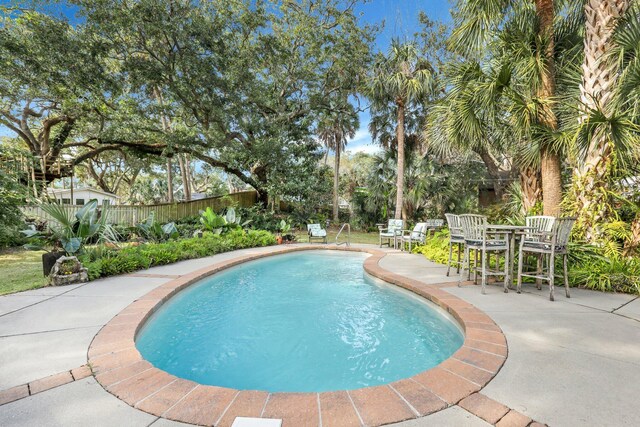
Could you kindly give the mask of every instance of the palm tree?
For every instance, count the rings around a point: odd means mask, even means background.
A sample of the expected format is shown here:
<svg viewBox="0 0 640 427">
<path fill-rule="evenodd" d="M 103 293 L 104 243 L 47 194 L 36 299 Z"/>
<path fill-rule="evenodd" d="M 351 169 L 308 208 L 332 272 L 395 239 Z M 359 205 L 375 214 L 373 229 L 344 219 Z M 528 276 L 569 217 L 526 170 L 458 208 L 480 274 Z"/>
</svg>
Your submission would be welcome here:
<svg viewBox="0 0 640 427">
<path fill-rule="evenodd" d="M 372 102 L 372 116 L 386 115 L 395 113 L 395 141 L 397 145 L 397 171 L 395 212 L 394 217 L 399 220 L 402 216 L 404 184 L 405 142 L 405 125 L 407 110 L 415 108 L 430 94 L 434 91 L 433 69 L 429 62 L 421 57 L 416 42 L 401 43 L 397 40 L 393 40 L 389 51 L 386 56 L 381 54 L 377 56 L 372 76 L 369 82 L 367 93 Z M 374 132 L 374 140 L 378 136 Z"/>
<path fill-rule="evenodd" d="M 357 129 L 359 128 L 359 120 L 354 107 L 345 100 L 339 108 L 332 105 L 319 121 L 317 131 L 317 136 L 327 149 L 327 153 L 331 149 L 335 152 L 334 165 L 333 211 L 333 222 L 339 222 L 339 186 L 341 153 L 345 148 L 348 142 L 348 138 L 353 138 Z"/>
<path fill-rule="evenodd" d="M 625 15 L 630 5 L 630 0 L 589 0 L 584 3 L 585 24 L 584 55 L 580 92 L 582 133 L 583 137 L 579 136 L 579 142 L 582 142 L 582 158 L 574 172 L 572 193 L 575 198 L 574 209 L 578 217 L 578 224 L 587 239 L 595 243 L 601 236 L 599 224 L 610 221 L 615 215 L 613 206 L 607 199 L 607 186 L 611 181 L 615 158 L 624 153 L 616 153 L 611 125 L 620 127 L 621 122 L 615 123 L 620 117 L 626 101 L 616 102 L 615 86 L 623 64 L 618 61 L 619 55 L 611 55 L 617 50 L 615 34 L 618 21 Z M 628 36 L 637 36 L 637 32 L 631 31 Z"/>
<path fill-rule="evenodd" d="M 455 28 L 449 42 L 450 47 L 469 61 L 482 63 L 481 69 L 489 68 L 494 71 L 496 78 L 478 96 L 485 99 L 484 104 L 492 122 L 504 120 L 508 125 L 510 139 L 515 140 L 516 150 L 521 162 L 520 169 L 522 176 L 521 182 L 529 195 L 534 197 L 538 191 L 535 187 L 539 177 L 541 181 L 544 214 L 558 214 L 562 197 L 561 163 L 560 158 L 567 145 L 558 129 L 558 61 L 564 55 L 573 56 L 572 47 L 579 22 L 575 17 L 579 3 L 565 0 L 536 0 L 532 2 L 519 2 L 512 0 L 459 0 L 454 14 Z M 493 110 L 495 96 L 507 105 L 498 105 L 498 110 Z M 497 113 L 505 115 L 490 116 Z"/>
</svg>

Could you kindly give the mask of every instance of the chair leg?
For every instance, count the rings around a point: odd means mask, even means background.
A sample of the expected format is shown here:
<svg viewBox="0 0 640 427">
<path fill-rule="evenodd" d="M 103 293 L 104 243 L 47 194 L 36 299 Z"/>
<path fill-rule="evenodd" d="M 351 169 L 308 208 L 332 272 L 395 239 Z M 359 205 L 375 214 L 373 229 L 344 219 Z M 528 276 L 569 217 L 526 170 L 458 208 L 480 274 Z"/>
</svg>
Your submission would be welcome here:
<svg viewBox="0 0 640 427">
<path fill-rule="evenodd" d="M 478 285 L 478 273 L 479 255 L 479 251 L 476 249 L 474 253 L 474 284 L 477 285 Z"/>
<path fill-rule="evenodd" d="M 517 280 L 517 293 L 519 294 L 521 293 L 522 277 L 523 260 L 524 256 L 522 249 L 521 249 L 519 253 L 518 263 Z"/>
<path fill-rule="evenodd" d="M 459 276 L 458 287 L 461 287 L 462 278 L 464 277 L 465 269 L 466 264 L 465 264 L 468 260 L 468 251 L 466 247 L 465 248 L 462 264 L 461 267 L 461 272 Z"/>
<path fill-rule="evenodd" d="M 452 258 L 452 251 L 453 245 L 451 241 L 449 243 L 449 253 L 448 262 L 447 267 L 448 265 L 446 276 L 448 276 L 450 275 L 450 271 Z"/>
<path fill-rule="evenodd" d="M 563 258 L 563 266 L 564 280 L 566 295 L 567 298 L 570 298 L 570 292 L 568 278 L 568 255 L 564 253 Z"/>
<path fill-rule="evenodd" d="M 542 255 L 538 255 L 537 258 L 537 264 L 536 275 L 538 276 L 542 275 L 543 269 L 543 262 Z M 536 278 L 536 286 L 538 290 L 542 290 L 542 279 L 538 278 Z"/>
<path fill-rule="evenodd" d="M 549 263 L 548 267 L 549 273 L 550 298 L 550 301 L 555 301 L 554 292 L 555 268 L 555 259 L 553 251 L 550 255 Z"/>
<path fill-rule="evenodd" d="M 462 244 L 460 243 L 458 243 L 457 264 L 457 273 L 460 274 L 460 265 L 461 267 L 460 258 L 460 253 L 462 249 Z"/>
<path fill-rule="evenodd" d="M 504 293 L 508 293 L 508 288 L 511 284 L 510 282 L 509 284 L 510 276 L 510 256 L 509 249 L 507 249 L 506 251 L 505 249 L 504 272 Z M 499 261 L 497 255 L 496 258 L 496 270 L 498 267 Z"/>
<path fill-rule="evenodd" d="M 486 294 L 486 281 L 487 277 L 486 273 L 487 255 L 486 251 L 482 249 L 481 255 L 482 261 L 481 266 L 482 264 L 481 279 L 481 292 L 482 294 Z"/>
</svg>

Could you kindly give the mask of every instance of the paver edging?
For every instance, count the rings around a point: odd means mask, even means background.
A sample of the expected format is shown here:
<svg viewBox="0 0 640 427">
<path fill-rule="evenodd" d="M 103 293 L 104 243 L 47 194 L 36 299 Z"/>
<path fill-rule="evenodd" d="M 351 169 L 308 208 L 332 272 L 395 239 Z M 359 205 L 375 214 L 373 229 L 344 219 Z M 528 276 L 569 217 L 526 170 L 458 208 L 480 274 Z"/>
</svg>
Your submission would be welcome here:
<svg viewBox="0 0 640 427">
<path fill-rule="evenodd" d="M 245 262 L 279 254 L 308 250 L 340 250 L 370 253 L 364 264 L 364 269 L 368 274 L 414 293 L 436 304 L 453 316 L 464 331 L 465 339 L 461 348 L 439 365 L 410 378 L 385 385 L 347 391 L 350 402 L 362 423 L 361 414 L 372 414 L 366 425 L 380 425 L 419 417 L 435 411 L 428 412 L 419 410 L 425 398 L 442 400 L 440 410 L 453 405 L 482 389 L 498 372 L 508 356 L 506 337 L 492 319 L 474 306 L 434 285 L 429 285 L 388 271 L 379 266 L 379 262 L 387 253 L 374 249 L 307 245 L 277 247 L 274 251 L 246 255 L 220 262 L 181 276 L 156 288 L 132 303 L 103 327 L 94 338 L 88 350 L 88 361 L 98 382 L 105 389 L 130 405 L 155 415 L 187 423 L 200 424 L 228 425 L 227 412 L 236 410 L 237 398 L 242 392 L 232 389 L 198 384 L 192 381 L 178 378 L 153 366 L 142 358 L 135 346 L 136 335 L 147 320 L 161 305 L 181 290 L 206 277 Z M 317 410 L 320 415 L 320 402 L 327 393 L 271 393 L 266 395 L 261 412 L 252 416 L 275 413 L 286 419 L 296 415 L 292 399 L 304 395 L 317 402 Z M 369 410 L 378 404 L 376 399 L 383 399 L 397 410 L 385 409 L 383 414 Z M 376 398 L 354 401 L 353 394 L 369 393 Z M 205 405 L 209 411 L 204 415 L 202 409 Z M 403 381 L 402 388 L 393 386 Z"/>
</svg>

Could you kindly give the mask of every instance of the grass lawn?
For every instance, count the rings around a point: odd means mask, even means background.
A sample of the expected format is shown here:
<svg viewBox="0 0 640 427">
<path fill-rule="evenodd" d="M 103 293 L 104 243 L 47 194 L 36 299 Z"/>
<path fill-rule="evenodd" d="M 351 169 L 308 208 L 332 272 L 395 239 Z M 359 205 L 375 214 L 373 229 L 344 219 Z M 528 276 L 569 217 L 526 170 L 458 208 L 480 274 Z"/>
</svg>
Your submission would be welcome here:
<svg viewBox="0 0 640 427">
<path fill-rule="evenodd" d="M 359 231 L 353 231 L 352 229 L 350 241 L 351 243 L 372 244 L 379 244 L 379 236 L 378 232 L 372 232 L 368 233 Z M 327 231 L 328 238 L 327 240 L 329 244 L 335 244 L 335 238 L 339 230 L 337 227 L 330 227 Z M 306 231 L 298 231 L 296 234 L 298 238 L 296 242 L 303 243 L 308 243 L 308 235 Z M 344 242 L 347 235 L 346 227 L 340 237 L 340 242 Z M 314 243 L 319 241 L 314 239 Z"/>
<path fill-rule="evenodd" d="M 43 287 L 47 284 L 47 278 L 43 277 L 42 272 L 42 264 L 41 257 L 44 252 L 38 251 L 30 251 L 18 249 L 6 252 L 0 252 L 0 290 L 1 295 Z"/>
</svg>

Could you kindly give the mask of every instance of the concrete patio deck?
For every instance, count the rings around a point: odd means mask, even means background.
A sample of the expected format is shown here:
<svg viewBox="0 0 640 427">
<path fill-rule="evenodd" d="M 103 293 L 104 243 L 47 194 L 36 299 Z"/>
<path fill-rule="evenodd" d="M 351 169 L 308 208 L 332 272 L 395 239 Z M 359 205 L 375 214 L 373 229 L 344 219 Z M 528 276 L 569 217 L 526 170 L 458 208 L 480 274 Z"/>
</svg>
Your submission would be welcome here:
<svg viewBox="0 0 640 427">
<path fill-rule="evenodd" d="M 531 418 L 555 426 L 597 425 L 602 426 L 640 425 L 640 414 L 635 408 L 640 382 L 640 299 L 627 295 L 604 294 L 573 289 L 573 298 L 566 300 L 560 291 L 554 303 L 548 301 L 546 293 L 527 286 L 523 294 L 503 293 L 498 286 L 490 286 L 486 296 L 475 286 L 456 287 L 457 278 L 444 276 L 445 268 L 418 256 L 387 249 L 387 255 L 379 263 L 383 269 L 429 284 L 441 284 L 443 289 L 471 303 L 492 317 L 505 333 L 509 348 L 509 357 L 498 375 L 482 390 L 482 394 Z M 47 288 L 0 297 L 0 392 L 52 375 L 77 368 L 87 362 L 87 349 L 92 339 L 102 326 L 134 300 L 181 274 L 187 274 L 210 264 L 250 253 L 270 252 L 272 248 L 243 250 L 151 269 L 130 275 L 105 279 L 78 286 L 59 288 Z M 159 418 L 130 407 L 106 391 L 90 376 L 35 394 L 0 406 L 0 426 L 45 425 L 110 426 L 114 425 L 147 426 L 176 426 L 181 424 Z M 426 417 L 398 424 L 404 427 L 440 425 L 489 425 L 484 421 L 457 405 Z"/>
</svg>

